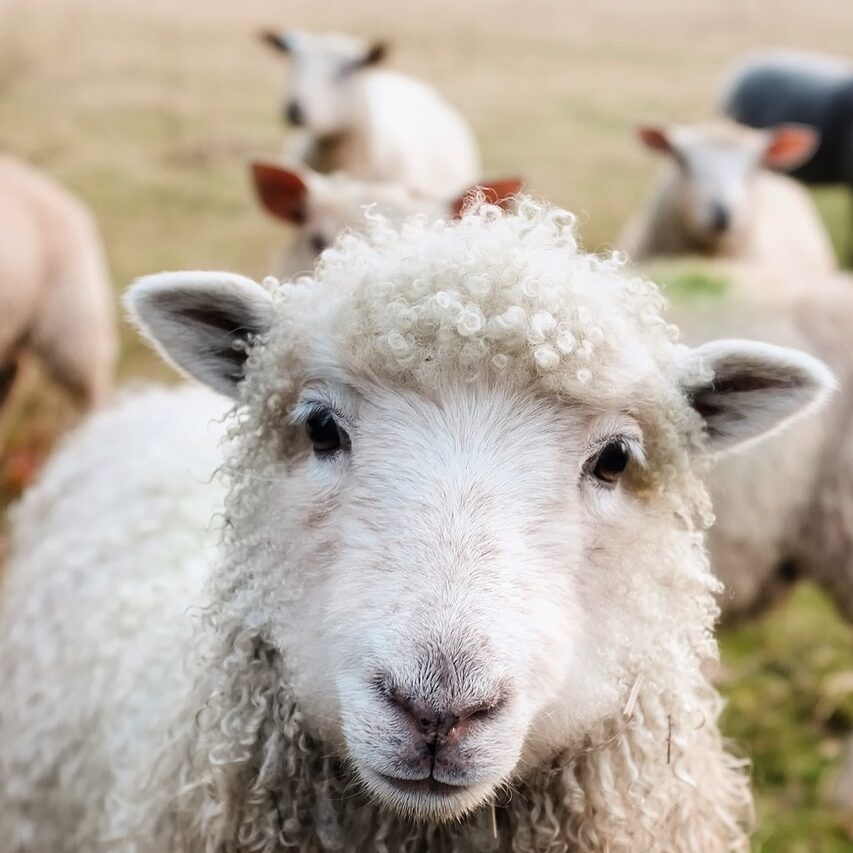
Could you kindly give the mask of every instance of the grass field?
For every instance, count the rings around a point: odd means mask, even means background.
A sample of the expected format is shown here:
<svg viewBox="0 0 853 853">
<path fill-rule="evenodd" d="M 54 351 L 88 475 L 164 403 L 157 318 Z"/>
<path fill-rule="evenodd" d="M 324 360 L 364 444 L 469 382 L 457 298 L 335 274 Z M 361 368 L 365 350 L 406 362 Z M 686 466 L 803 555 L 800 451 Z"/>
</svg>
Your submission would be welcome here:
<svg viewBox="0 0 853 853">
<path fill-rule="evenodd" d="M 0 0 L 0 148 L 24 156 L 64 181 L 90 203 L 103 225 L 117 291 L 137 275 L 169 268 L 227 268 L 261 276 L 285 233 L 255 210 L 246 177 L 246 158 L 277 151 L 283 136 L 277 113 L 284 67 L 254 41 L 255 30 L 268 25 L 339 29 L 392 39 L 394 66 L 432 80 L 469 116 L 482 141 L 488 175 L 524 174 L 532 190 L 578 211 L 588 247 L 606 247 L 644 194 L 656 163 L 632 141 L 631 128 L 640 119 L 699 119 L 711 110 L 721 71 L 732 57 L 750 48 L 777 44 L 845 53 L 853 30 L 853 3 L 828 0 L 605 0 L 580 4 L 543 0 L 409 0 L 398 8 L 376 0 L 294 0 L 290 2 L 195 0 Z M 766 619 L 731 633 L 723 641 L 728 732 L 754 759 L 760 821 L 755 850 L 830 853 L 853 849 L 853 819 L 828 808 L 824 794 L 853 719 L 853 635 L 816 591 L 805 587 Z M 4 499 L 11 497 L 28 468 L 22 446 L 48 447 L 54 435 L 75 419 L 61 397 L 42 388 L 37 371 L 30 367 L 1 429 L 7 443 Z M 171 378 L 125 327 L 122 377 Z M 848 199 L 828 190 L 817 199 L 834 239 L 844 250 L 850 237 Z"/>
</svg>

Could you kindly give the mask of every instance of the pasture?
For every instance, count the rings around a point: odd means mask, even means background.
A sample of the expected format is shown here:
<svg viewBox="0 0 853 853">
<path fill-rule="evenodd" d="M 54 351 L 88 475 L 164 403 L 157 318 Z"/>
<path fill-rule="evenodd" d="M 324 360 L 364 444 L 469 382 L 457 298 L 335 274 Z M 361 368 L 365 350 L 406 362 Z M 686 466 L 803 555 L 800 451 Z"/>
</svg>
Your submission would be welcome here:
<svg viewBox="0 0 853 853">
<path fill-rule="evenodd" d="M 227 0 L 0 0 L 0 149 L 23 156 L 66 183 L 93 207 L 104 231 L 117 294 L 136 276 L 165 269 L 224 268 L 262 277 L 287 232 L 257 209 L 248 180 L 247 159 L 277 153 L 284 135 L 278 109 L 286 65 L 256 40 L 257 30 L 271 26 L 337 29 L 390 39 L 392 66 L 430 80 L 468 115 L 482 141 L 487 176 L 523 174 L 531 191 L 577 211 L 587 248 L 607 248 L 644 196 L 658 163 L 632 137 L 638 120 L 700 119 L 711 111 L 723 69 L 731 58 L 753 47 L 779 45 L 845 53 L 853 26 L 853 5 L 830 0 L 726 0 L 713 4 L 696 0 L 604 0 L 578 5 L 539 0 L 410 1 L 398 8 L 381 2 Z M 804 587 L 766 618 L 725 635 L 723 681 L 729 698 L 726 731 L 752 755 L 759 814 L 754 850 L 787 853 L 839 853 L 853 846 L 853 817 L 833 812 L 824 797 L 853 721 L 853 630 L 841 622 L 818 592 Z M 0 426 L 10 438 L 0 452 L 2 502 L 13 497 L 30 464 L 25 447 L 42 452 L 75 417 L 58 393 L 40 393 L 38 371 L 29 367 Z M 125 325 L 120 373 L 125 380 L 174 378 Z M 823 189 L 817 199 L 836 246 L 845 257 L 853 237 L 847 196 Z"/>
</svg>

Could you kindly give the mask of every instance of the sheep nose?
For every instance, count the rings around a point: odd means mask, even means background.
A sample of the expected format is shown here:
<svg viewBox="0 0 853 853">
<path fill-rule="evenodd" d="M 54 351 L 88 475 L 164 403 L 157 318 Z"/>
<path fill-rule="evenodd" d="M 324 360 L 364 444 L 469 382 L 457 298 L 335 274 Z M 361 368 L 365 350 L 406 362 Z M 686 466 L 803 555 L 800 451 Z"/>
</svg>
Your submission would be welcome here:
<svg viewBox="0 0 853 853">
<path fill-rule="evenodd" d="M 291 125 L 296 127 L 304 125 L 304 113 L 300 104 L 296 101 L 289 101 L 286 106 L 285 111 L 285 120 Z"/>
<path fill-rule="evenodd" d="M 473 723 L 487 720 L 498 712 L 505 702 L 504 697 L 499 695 L 471 703 L 438 708 L 418 698 L 411 696 L 393 688 L 387 695 L 390 702 L 408 721 L 417 733 L 430 740 L 441 743 L 461 737 Z"/>
<path fill-rule="evenodd" d="M 730 226 L 731 218 L 728 209 L 721 205 L 715 205 L 712 210 L 711 221 L 711 229 L 714 234 L 722 234 L 726 232 Z"/>
</svg>

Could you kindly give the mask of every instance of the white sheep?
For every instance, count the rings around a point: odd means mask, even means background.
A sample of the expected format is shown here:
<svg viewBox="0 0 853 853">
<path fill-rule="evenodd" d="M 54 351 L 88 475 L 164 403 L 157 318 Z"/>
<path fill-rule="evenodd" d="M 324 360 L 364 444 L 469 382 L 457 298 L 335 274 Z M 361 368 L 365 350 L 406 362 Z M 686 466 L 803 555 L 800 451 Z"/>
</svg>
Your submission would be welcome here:
<svg viewBox="0 0 853 853">
<path fill-rule="evenodd" d="M 267 212 L 297 229 L 296 237 L 276 261 L 277 275 L 288 277 L 312 269 L 319 254 L 345 230 L 364 228 L 366 211 L 397 221 L 418 214 L 434 219 L 460 215 L 467 197 L 476 191 L 485 194 L 490 201 L 504 206 L 522 187 L 522 182 L 515 178 L 485 181 L 452 197 L 438 197 L 415 192 L 397 183 L 359 181 L 344 173 L 321 174 L 303 165 L 287 165 L 265 161 L 257 161 L 252 164 L 252 177 L 258 200 Z"/>
<path fill-rule="evenodd" d="M 838 269 L 833 249 L 818 213 L 807 191 L 789 177 L 773 173 L 768 169 L 791 169 L 810 157 L 819 141 L 816 130 L 791 124 L 768 131 L 748 128 L 723 120 L 700 124 L 641 128 L 638 135 L 647 147 L 670 156 L 648 207 L 627 227 L 619 246 L 633 259 L 640 262 L 657 256 L 697 254 L 768 264 L 784 269 L 797 269 L 817 275 Z"/>
<path fill-rule="evenodd" d="M 714 655 L 715 582 L 701 540 L 708 499 L 701 480 L 712 454 L 750 440 L 818 404 L 833 380 L 819 361 L 795 351 L 746 341 L 718 341 L 692 351 L 676 342 L 655 286 L 577 248 L 573 216 L 523 199 L 514 215 L 482 204 L 455 221 L 373 222 L 365 236 L 345 235 L 322 256 L 314 278 L 274 288 L 223 273 L 174 273 L 141 280 L 127 302 L 144 331 L 177 367 L 236 400 L 222 469 L 227 478 L 221 553 L 205 554 L 222 491 L 197 473 L 218 466 L 204 429 L 223 403 L 164 398 L 151 416 L 129 408 L 98 419 L 68 442 L 16 512 L 13 548 L 0 605 L 0 831 L 7 853 L 371 851 L 512 851 L 518 853 L 745 850 L 751 802 L 744 762 L 726 752 L 716 723 L 722 702 L 704 672 Z"/>
<path fill-rule="evenodd" d="M 0 336 L 0 403 L 11 388 L 20 356 L 25 352 L 33 352 L 51 376 L 85 405 L 103 403 L 110 390 L 117 347 L 113 299 L 100 234 L 90 213 L 79 201 L 45 175 L 9 155 L 0 155 Z"/>
<path fill-rule="evenodd" d="M 689 342 L 698 345 L 719 334 L 751 337 L 802 350 L 828 363 L 842 386 L 831 405 L 809 415 L 784 433 L 720 461 L 708 479 L 716 518 L 708 537 L 712 567 L 725 586 L 720 599 L 723 618 L 729 622 L 757 613 L 786 593 L 797 579 L 809 578 L 824 588 L 846 618 L 853 621 L 853 491 L 853 468 L 849 438 L 853 424 L 849 400 L 853 399 L 853 363 L 848 345 L 853 324 L 853 279 L 842 272 L 828 277 L 801 276 L 796 270 L 713 263 L 700 264 L 690 271 L 691 276 L 719 277 L 728 283 L 728 295 L 679 305 L 674 317 Z"/>
<path fill-rule="evenodd" d="M 481 173 L 479 152 L 472 131 L 460 113 L 429 85 L 400 73 L 374 67 L 385 57 L 385 46 L 344 35 L 290 31 L 263 33 L 264 41 L 291 58 L 291 77 L 284 108 L 285 119 L 298 130 L 287 153 L 321 173 L 345 171 L 357 179 L 398 183 L 416 192 L 450 197 L 476 182 Z"/>
</svg>

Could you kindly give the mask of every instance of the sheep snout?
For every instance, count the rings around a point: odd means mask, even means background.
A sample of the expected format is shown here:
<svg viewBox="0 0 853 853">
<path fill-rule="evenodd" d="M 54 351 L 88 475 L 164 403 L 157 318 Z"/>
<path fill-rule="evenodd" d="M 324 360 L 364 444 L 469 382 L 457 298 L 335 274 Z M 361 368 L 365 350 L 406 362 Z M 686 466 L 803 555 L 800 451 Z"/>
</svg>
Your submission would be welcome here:
<svg viewBox="0 0 853 853">
<path fill-rule="evenodd" d="M 304 111 L 298 101 L 294 100 L 290 100 L 285 105 L 283 111 L 283 117 L 288 124 L 294 127 L 302 127 L 305 123 L 305 118 Z"/>
<path fill-rule="evenodd" d="M 710 230 L 717 235 L 723 235 L 730 227 L 732 219 L 730 212 L 727 207 L 721 204 L 716 204 L 712 206 L 710 218 Z"/>
<path fill-rule="evenodd" d="M 385 675 L 373 678 L 367 692 L 361 691 L 345 720 L 346 739 L 361 778 L 368 788 L 393 808 L 418 817 L 440 819 L 459 816 L 482 804 L 500 783 L 512 773 L 518 761 L 527 731 L 527 716 L 501 681 L 490 678 L 482 671 L 449 689 L 430 680 L 422 673 L 404 683 Z"/>
</svg>

